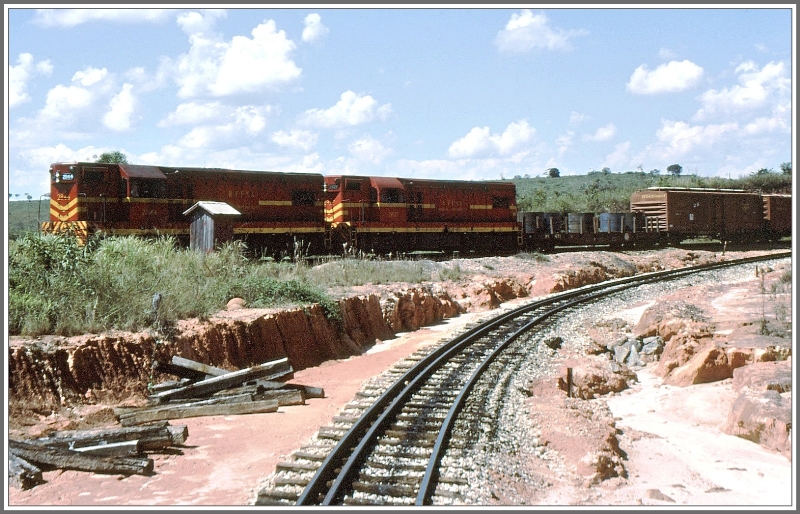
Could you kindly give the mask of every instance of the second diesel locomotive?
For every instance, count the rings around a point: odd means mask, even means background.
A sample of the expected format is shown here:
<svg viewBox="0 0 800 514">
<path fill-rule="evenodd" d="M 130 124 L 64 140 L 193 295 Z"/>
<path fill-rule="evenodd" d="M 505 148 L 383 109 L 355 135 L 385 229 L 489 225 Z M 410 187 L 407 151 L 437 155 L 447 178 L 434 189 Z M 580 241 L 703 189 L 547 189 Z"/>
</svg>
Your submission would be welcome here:
<svg viewBox="0 0 800 514">
<path fill-rule="evenodd" d="M 652 188 L 633 193 L 629 213 L 577 213 L 517 212 L 515 185 L 506 181 L 467 181 L 271 172 L 202 168 L 76 162 L 52 164 L 50 168 L 51 187 L 49 220 L 40 224 L 43 232 L 73 231 L 83 241 L 91 234 L 130 235 L 172 235 L 188 246 L 196 206 L 207 202 L 224 203 L 231 210 L 229 237 L 245 241 L 254 252 L 275 257 L 295 253 L 298 246 L 307 255 L 354 253 L 400 254 L 418 251 L 455 252 L 498 255 L 535 250 L 549 251 L 558 247 L 608 245 L 612 248 L 675 244 L 687 239 L 704 236 L 729 241 L 773 241 L 792 234 L 792 200 L 790 195 L 769 195 L 753 192 L 688 188 Z"/>
</svg>

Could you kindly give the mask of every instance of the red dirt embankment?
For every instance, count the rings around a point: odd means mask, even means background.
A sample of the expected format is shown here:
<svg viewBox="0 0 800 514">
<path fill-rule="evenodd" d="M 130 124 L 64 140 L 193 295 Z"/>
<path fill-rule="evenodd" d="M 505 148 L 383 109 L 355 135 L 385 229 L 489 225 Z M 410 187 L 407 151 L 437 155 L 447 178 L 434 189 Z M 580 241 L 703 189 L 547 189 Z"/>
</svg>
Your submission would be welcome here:
<svg viewBox="0 0 800 514">
<path fill-rule="evenodd" d="M 144 400 L 148 383 L 175 378 L 170 375 L 151 374 L 154 360 L 168 360 L 174 355 L 233 370 L 288 356 L 298 382 L 325 388 L 326 397 L 306 406 L 286 407 L 284 415 L 272 414 L 187 420 L 190 425 L 187 455 L 159 460 L 156 478 L 132 477 L 115 484 L 116 478 L 88 481 L 75 492 L 71 482 L 86 476 L 78 472 L 49 472 L 48 483 L 27 491 L 12 491 L 11 500 L 18 505 L 156 505 L 241 505 L 255 484 L 239 479 L 265 476 L 281 455 L 299 447 L 316 428 L 329 420 L 350 399 L 366 376 L 378 373 L 423 342 L 400 348 L 398 335 L 460 316 L 493 309 L 505 302 L 633 274 L 750 255 L 730 252 L 726 255 L 702 251 L 672 250 L 657 252 L 586 252 L 558 254 L 542 258 L 518 257 L 457 260 L 462 272 L 459 280 L 439 283 L 360 286 L 341 296 L 342 325 L 331 324 L 318 306 L 289 309 L 247 309 L 233 301 L 227 309 L 208 319 L 179 321 L 173 338 L 164 342 L 148 332 L 91 334 L 73 338 L 45 337 L 36 339 L 12 338 L 9 345 L 9 438 L 39 437 L 55 429 L 81 429 L 115 424 L 110 407 L 135 404 Z M 536 412 L 551 412 L 555 424 L 571 419 L 588 423 L 582 433 L 598 435 L 600 458 L 582 463 L 596 472 L 601 466 L 622 476 L 629 463 L 603 456 L 617 453 L 614 440 L 609 442 L 609 418 L 594 400 L 567 399 L 557 391 L 550 398 L 551 405 Z M 681 322 L 674 335 L 686 345 L 674 343 L 664 362 L 676 362 L 669 372 L 686 369 L 693 356 L 704 354 L 694 337 L 678 337 L 694 326 L 688 321 Z M 296 426 L 294 437 L 277 428 L 239 436 L 239 417 L 247 427 L 256 421 Z M 637 330 L 661 326 L 663 319 L 680 317 L 673 312 L 657 308 L 647 312 Z M 555 452 L 562 446 L 553 424 L 543 428 L 542 438 Z M 272 453 L 259 451 L 257 457 L 247 450 L 247 444 L 262 441 Z M 191 467 L 191 477 L 170 481 L 185 463 Z M 706 292 L 692 300 L 705 306 L 717 297 Z M 554 493 L 537 501 L 554 504 L 563 501 Z M 91 482 L 98 493 L 79 492 Z M 437 332 L 428 329 L 415 332 L 429 337 Z M 717 339 L 700 338 L 701 342 L 722 343 L 717 333 Z M 214 478 L 224 471 L 231 474 L 226 480 Z M 161 487 L 166 495 L 143 489 Z M 731 322 L 743 320 L 741 315 L 734 315 Z M 128 482 L 132 489 L 127 494 L 123 490 Z M 572 355 L 583 362 L 587 356 Z M 583 491 L 569 497 L 585 496 Z"/>
</svg>

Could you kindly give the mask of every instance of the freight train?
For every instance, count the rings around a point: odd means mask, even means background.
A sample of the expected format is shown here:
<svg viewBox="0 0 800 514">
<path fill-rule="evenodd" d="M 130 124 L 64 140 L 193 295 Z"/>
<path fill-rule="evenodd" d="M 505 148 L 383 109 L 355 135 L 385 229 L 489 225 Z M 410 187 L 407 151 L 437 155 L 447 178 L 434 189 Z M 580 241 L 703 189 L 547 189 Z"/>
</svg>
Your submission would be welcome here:
<svg viewBox="0 0 800 514">
<path fill-rule="evenodd" d="M 770 195 L 739 190 L 652 188 L 633 193 L 628 213 L 565 213 L 517 211 L 515 184 L 507 181 L 460 181 L 199 168 L 76 162 L 51 164 L 49 172 L 51 181 L 49 221 L 41 222 L 41 231 L 48 233 L 72 232 L 83 242 L 92 234 L 153 236 L 171 235 L 192 248 L 209 252 L 221 242 L 237 238 L 262 255 L 281 256 L 294 254 L 318 255 L 350 253 L 403 254 L 422 251 L 506 256 L 520 251 L 549 251 L 558 247 L 607 245 L 614 248 L 672 245 L 691 238 L 708 237 L 728 241 L 774 241 L 792 234 L 792 200 L 790 195 Z"/>
</svg>

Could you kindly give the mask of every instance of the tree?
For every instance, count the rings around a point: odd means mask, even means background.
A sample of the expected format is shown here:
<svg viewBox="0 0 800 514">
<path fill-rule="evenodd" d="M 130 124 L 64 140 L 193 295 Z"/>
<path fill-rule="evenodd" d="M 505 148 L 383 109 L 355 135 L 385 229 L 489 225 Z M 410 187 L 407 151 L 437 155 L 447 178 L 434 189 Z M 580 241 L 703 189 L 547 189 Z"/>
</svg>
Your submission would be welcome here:
<svg viewBox="0 0 800 514">
<path fill-rule="evenodd" d="M 678 164 L 672 164 L 667 167 L 667 171 L 674 176 L 678 176 L 682 173 L 682 168 L 683 167 Z"/>
<path fill-rule="evenodd" d="M 765 175 L 769 175 L 774 174 L 774 170 L 765 168 L 760 168 L 756 173 L 756 175 L 762 176 Z"/>
<path fill-rule="evenodd" d="M 780 167 L 783 175 L 791 175 L 792 173 L 792 163 L 790 162 L 785 162 L 780 165 Z"/>
<path fill-rule="evenodd" d="M 611 174 L 611 169 L 609 167 L 605 167 L 601 169 L 602 173 L 606 175 Z"/>
<path fill-rule="evenodd" d="M 650 170 L 649 174 L 653 176 L 655 176 L 660 174 L 660 170 L 656 168 Z"/>
<path fill-rule="evenodd" d="M 560 172 L 558 168 L 550 168 L 547 170 L 549 177 L 550 177 L 557 178 L 555 177 L 560 177 Z"/>
<path fill-rule="evenodd" d="M 93 157 L 97 158 L 96 163 L 128 163 L 127 158 L 123 152 L 117 151 L 112 152 L 106 152 L 102 153 L 99 157 L 95 156 Z"/>
</svg>

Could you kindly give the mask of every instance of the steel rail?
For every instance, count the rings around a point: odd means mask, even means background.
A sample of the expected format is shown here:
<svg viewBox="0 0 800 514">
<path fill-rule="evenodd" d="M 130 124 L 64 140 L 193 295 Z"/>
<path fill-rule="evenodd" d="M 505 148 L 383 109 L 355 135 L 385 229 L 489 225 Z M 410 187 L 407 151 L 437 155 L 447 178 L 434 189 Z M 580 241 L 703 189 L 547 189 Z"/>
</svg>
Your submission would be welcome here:
<svg viewBox="0 0 800 514">
<path fill-rule="evenodd" d="M 367 409 L 359 420 L 349 429 L 323 462 L 296 502 L 297 505 L 332 505 L 342 501 L 347 488 L 365 461 L 369 452 L 377 443 L 376 439 L 383 427 L 398 413 L 406 399 L 414 393 L 425 380 L 456 352 L 510 320 L 547 305 L 559 302 L 564 302 L 530 321 L 511 335 L 485 359 L 462 389 L 451 407 L 439 433 L 416 500 L 418 505 L 428 504 L 435 485 L 438 463 L 445 448 L 447 438 L 455 420 L 473 385 L 492 360 L 510 343 L 545 317 L 570 306 L 600 296 L 645 283 L 676 278 L 698 272 L 762 261 L 790 257 L 792 252 L 779 253 L 635 275 L 575 289 L 558 294 L 521 306 L 462 333 L 433 351 L 398 379 Z"/>
</svg>

